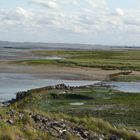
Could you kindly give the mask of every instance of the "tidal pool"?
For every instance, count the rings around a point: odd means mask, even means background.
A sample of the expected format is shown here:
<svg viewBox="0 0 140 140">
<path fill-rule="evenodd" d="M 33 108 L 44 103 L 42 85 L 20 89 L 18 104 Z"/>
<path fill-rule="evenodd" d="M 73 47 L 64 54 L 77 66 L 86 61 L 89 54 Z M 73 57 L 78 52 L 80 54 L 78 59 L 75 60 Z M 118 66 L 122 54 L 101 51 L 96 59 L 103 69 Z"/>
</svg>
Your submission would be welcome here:
<svg viewBox="0 0 140 140">
<path fill-rule="evenodd" d="M 74 103 L 69 103 L 69 105 L 76 106 L 81 106 L 85 104 L 81 102 L 72 102 Z"/>
</svg>

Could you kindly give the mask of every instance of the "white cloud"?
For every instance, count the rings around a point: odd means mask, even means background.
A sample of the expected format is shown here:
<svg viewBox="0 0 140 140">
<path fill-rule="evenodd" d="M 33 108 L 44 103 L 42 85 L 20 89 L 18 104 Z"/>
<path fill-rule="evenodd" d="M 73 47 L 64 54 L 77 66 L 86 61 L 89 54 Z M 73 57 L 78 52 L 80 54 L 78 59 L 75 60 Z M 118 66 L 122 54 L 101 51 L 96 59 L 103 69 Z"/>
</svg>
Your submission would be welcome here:
<svg viewBox="0 0 140 140">
<path fill-rule="evenodd" d="M 76 0 L 71 0 L 71 3 L 75 5 L 78 5 L 78 1 Z"/>
<path fill-rule="evenodd" d="M 0 30 L 6 30 L 4 29 L 12 30 L 16 31 L 17 30 L 33 32 L 36 31 L 41 34 L 49 34 L 51 32 L 57 33 L 59 37 L 62 33 L 66 34 L 70 34 L 69 33 L 74 35 L 80 33 L 81 36 L 87 34 L 85 35 L 91 34 L 89 35 L 108 34 L 123 33 L 135 31 L 140 33 L 140 28 L 139 30 L 140 22 L 140 9 L 128 9 L 114 8 L 114 12 L 112 13 L 109 8 L 107 4 L 106 0 L 83 0 L 81 3 L 81 0 L 30 0 L 30 3 L 32 3 L 32 9 L 28 8 L 18 7 L 15 9 L 8 10 L 6 9 L 0 10 Z M 39 8 L 41 7 L 36 8 L 33 4 L 40 5 L 38 6 L 42 6 L 45 8 Z"/>
<path fill-rule="evenodd" d="M 54 0 L 31 0 L 30 3 L 42 6 L 43 7 L 51 9 L 57 9 L 58 7 L 57 2 Z"/>
<path fill-rule="evenodd" d="M 103 10 L 107 10 L 107 5 L 106 0 L 86 0 L 89 5 L 90 8 L 90 5 L 93 9 L 94 11 L 95 9 L 98 10 L 96 9 Z"/>
<path fill-rule="evenodd" d="M 19 17 L 30 18 L 33 16 L 33 13 L 26 10 L 20 7 L 17 7 L 16 12 Z"/>
<path fill-rule="evenodd" d="M 134 10 L 132 9 L 126 11 L 127 16 L 123 18 L 125 19 L 123 20 L 125 25 L 132 26 L 140 26 L 140 9 L 139 8 Z"/>
<path fill-rule="evenodd" d="M 120 16 L 124 16 L 124 12 L 121 8 L 117 8 L 116 11 L 116 15 Z"/>
</svg>

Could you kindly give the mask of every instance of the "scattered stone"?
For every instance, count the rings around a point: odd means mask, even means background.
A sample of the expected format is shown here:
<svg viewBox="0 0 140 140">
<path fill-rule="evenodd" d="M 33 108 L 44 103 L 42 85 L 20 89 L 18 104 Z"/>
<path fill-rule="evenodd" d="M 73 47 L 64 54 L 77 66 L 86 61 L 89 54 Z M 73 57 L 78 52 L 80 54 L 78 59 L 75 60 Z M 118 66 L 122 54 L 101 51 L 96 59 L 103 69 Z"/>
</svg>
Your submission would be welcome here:
<svg viewBox="0 0 140 140">
<path fill-rule="evenodd" d="M 13 116 L 16 114 L 16 110 L 11 109 L 11 110 L 7 112 L 8 115 Z"/>
<path fill-rule="evenodd" d="M 114 135 L 113 135 L 109 137 L 109 140 L 120 140 L 120 138 L 118 136 Z"/>
<path fill-rule="evenodd" d="M 1 114 L 0 116 L 0 120 L 3 120 L 3 116 Z"/>
<path fill-rule="evenodd" d="M 7 123 L 11 125 L 14 125 L 14 121 L 10 119 L 6 121 L 8 122 Z"/>
<path fill-rule="evenodd" d="M 53 119 L 51 119 L 42 115 L 36 114 L 37 115 L 32 115 L 32 117 L 31 117 L 34 121 L 36 124 L 36 128 L 41 130 L 44 131 L 48 132 L 51 136 L 55 137 L 61 140 L 66 136 L 67 132 L 78 137 L 81 140 L 97 140 L 95 139 L 100 140 L 98 139 L 99 137 L 98 135 L 94 135 L 92 136 L 88 130 L 84 129 L 85 128 L 81 125 L 77 127 L 74 127 L 74 124 L 71 122 L 64 120 L 66 121 L 62 120 L 58 120 L 60 121 Z M 102 135 L 100 136 L 101 138 L 102 136 Z"/>
</svg>

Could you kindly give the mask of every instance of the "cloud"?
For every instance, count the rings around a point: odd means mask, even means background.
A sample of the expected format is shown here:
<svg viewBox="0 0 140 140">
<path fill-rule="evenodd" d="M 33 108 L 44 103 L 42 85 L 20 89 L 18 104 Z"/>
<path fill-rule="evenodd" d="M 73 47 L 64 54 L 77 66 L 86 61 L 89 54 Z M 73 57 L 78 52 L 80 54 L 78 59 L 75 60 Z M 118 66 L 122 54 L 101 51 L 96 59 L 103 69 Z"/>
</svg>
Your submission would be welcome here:
<svg viewBox="0 0 140 140">
<path fill-rule="evenodd" d="M 86 0 L 86 2 L 90 5 L 88 6 L 93 8 L 93 10 L 95 9 L 98 10 L 96 9 L 100 10 L 102 9 L 102 10 L 105 9 L 103 10 L 107 10 L 107 5 L 106 0 Z"/>
<path fill-rule="evenodd" d="M 1 23 L 0 30 L 7 30 L 11 31 L 9 30 L 13 31 L 14 30 L 15 32 L 19 30 L 23 31 L 23 32 L 28 30 L 32 30 L 34 28 L 32 28 L 35 24 L 34 20 L 35 20 L 34 14 L 30 11 L 29 10 L 25 10 L 25 9 L 21 7 L 17 7 L 16 9 L 10 10 L 5 9 L 1 10 L 0 11 L 0 19 Z"/>
<path fill-rule="evenodd" d="M 124 12 L 121 8 L 117 8 L 116 11 L 116 15 L 120 16 L 124 16 Z"/>
<path fill-rule="evenodd" d="M 47 9 L 27 10 L 21 7 L 17 7 L 15 10 L 11 11 L 7 11 L 7 12 L 3 18 L 5 18 L 6 25 L 5 26 L 10 24 L 23 26 L 23 28 L 27 28 L 27 30 L 31 30 L 32 28 L 34 31 L 33 27 L 40 30 L 42 27 L 42 31 L 45 27 L 44 33 L 47 30 L 52 28 L 58 32 L 65 31 L 65 32 L 82 33 L 92 33 L 94 34 L 99 32 L 104 32 L 109 29 L 108 28 L 108 21 L 110 20 L 109 13 L 105 0 L 97 1 L 99 0 L 93 0 L 95 1 L 89 0 L 85 0 L 85 4 L 88 9 L 89 10 L 85 11 L 85 5 L 81 6 L 81 8 L 73 10 L 73 11 L 68 10 L 65 8 L 71 4 L 77 7 L 80 1 L 78 0 L 69 1 L 61 0 L 35 0 L 30 1 L 30 2 L 38 4 L 44 7 L 47 7 Z M 59 9 L 60 10 L 56 9 L 56 5 L 60 7 L 64 7 L 64 10 L 63 8 Z M 50 6 L 48 2 L 53 2 L 56 4 Z M 48 7 L 52 9 L 54 9 L 50 11 Z"/>
<path fill-rule="evenodd" d="M 124 22 L 125 24 L 133 26 L 140 26 L 140 19 L 132 19 L 134 20 L 130 19 L 125 19 Z"/>
<path fill-rule="evenodd" d="M 53 9 L 57 9 L 58 7 L 58 6 L 55 0 L 33 0 L 29 1 L 30 3 L 38 5 L 46 8 Z"/>
<path fill-rule="evenodd" d="M 71 3 L 75 5 L 78 5 L 78 1 L 76 0 L 71 0 Z"/>
<path fill-rule="evenodd" d="M 114 8 L 114 12 L 111 12 L 112 9 L 110 10 L 106 0 L 86 0 L 80 1 L 82 0 L 30 0 L 30 3 L 32 3 L 31 8 L 25 8 L 21 6 L 14 9 L 0 9 L 0 31 L 7 29 L 16 32 L 16 31 L 31 32 L 36 32 L 41 35 L 43 34 L 48 35 L 52 32 L 58 36 L 65 34 L 66 36 L 70 34 L 74 35 L 89 36 L 87 35 L 96 36 L 100 34 L 106 35 L 107 34 L 111 35 L 131 32 L 134 31 L 140 33 L 140 28 L 139 30 L 140 22 L 140 9 L 128 9 Z M 35 5 L 38 5 L 45 8 L 39 8 L 41 7 L 36 8 Z"/>
<path fill-rule="evenodd" d="M 140 9 L 139 8 L 134 10 L 132 9 L 126 11 L 127 16 L 126 17 L 125 16 L 123 20 L 125 25 L 132 26 L 138 26 L 139 28 L 140 24 Z"/>
<path fill-rule="evenodd" d="M 114 11 L 116 12 L 112 14 L 115 16 L 120 16 L 121 17 L 125 15 L 124 11 L 122 10 L 124 9 L 118 8 Z"/>
<path fill-rule="evenodd" d="M 24 18 L 22 17 L 26 18 L 30 18 L 34 15 L 32 13 L 20 7 L 17 7 L 16 12 L 16 13 L 18 16 Z"/>
</svg>

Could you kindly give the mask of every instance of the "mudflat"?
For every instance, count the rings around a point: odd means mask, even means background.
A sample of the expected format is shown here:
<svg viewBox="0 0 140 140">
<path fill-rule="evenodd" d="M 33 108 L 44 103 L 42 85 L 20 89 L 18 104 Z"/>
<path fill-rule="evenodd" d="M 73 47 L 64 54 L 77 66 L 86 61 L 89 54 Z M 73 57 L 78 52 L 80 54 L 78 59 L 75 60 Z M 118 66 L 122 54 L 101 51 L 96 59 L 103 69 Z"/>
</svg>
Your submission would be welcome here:
<svg viewBox="0 0 140 140">
<path fill-rule="evenodd" d="M 100 68 L 92 68 L 76 66 L 74 67 L 63 66 L 53 65 L 22 65 L 10 64 L 6 62 L 1 62 L 0 65 L 0 73 L 10 73 L 33 74 L 37 74 L 38 76 L 42 76 L 46 78 L 59 78 L 68 79 L 87 80 L 105 80 L 107 75 L 121 71 L 119 70 L 104 70 Z M 133 75 L 139 75 L 140 77 L 140 72 L 136 71 L 138 72 L 133 72 Z"/>
</svg>

